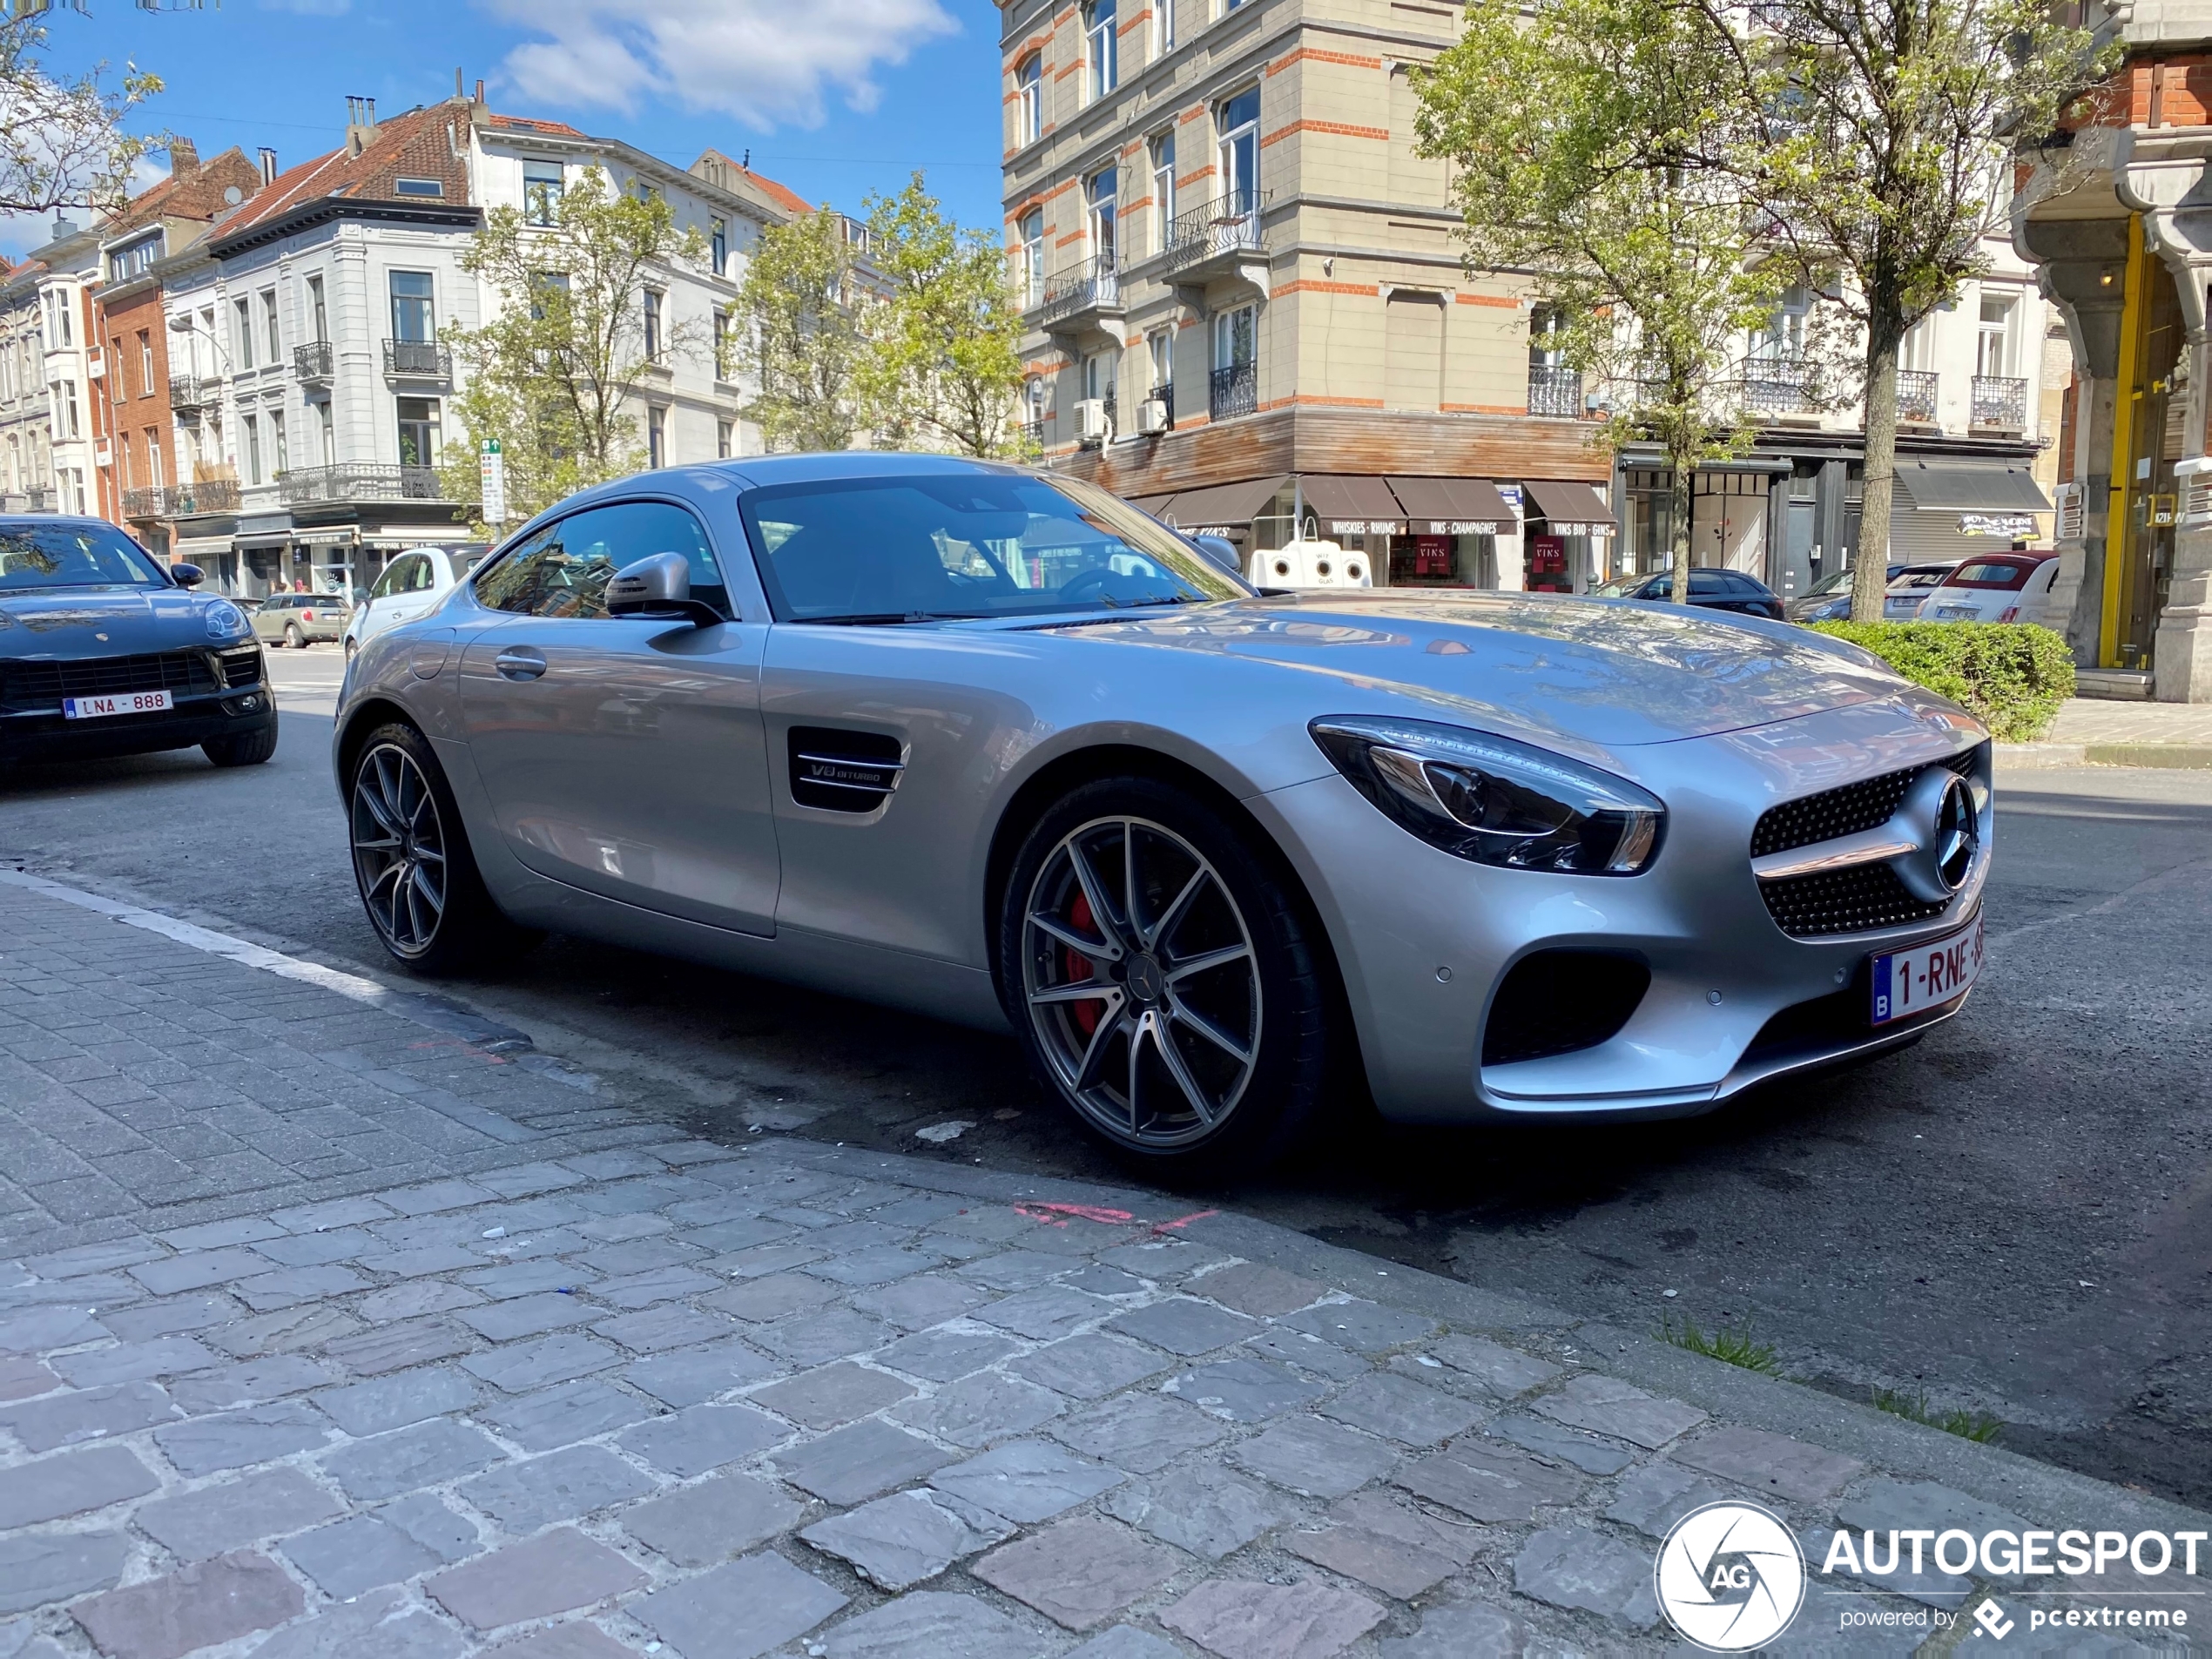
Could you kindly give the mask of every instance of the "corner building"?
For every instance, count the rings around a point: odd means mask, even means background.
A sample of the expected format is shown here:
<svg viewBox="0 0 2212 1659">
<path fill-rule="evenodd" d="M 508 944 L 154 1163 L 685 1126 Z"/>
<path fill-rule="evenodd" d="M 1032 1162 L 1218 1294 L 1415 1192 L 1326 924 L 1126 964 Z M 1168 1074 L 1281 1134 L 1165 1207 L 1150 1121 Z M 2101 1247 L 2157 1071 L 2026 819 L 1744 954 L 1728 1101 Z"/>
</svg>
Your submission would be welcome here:
<svg viewBox="0 0 2212 1659">
<path fill-rule="evenodd" d="M 1049 463 L 1092 478 L 1185 529 L 1226 532 L 1248 552 L 1319 535 L 1366 556 L 1377 584 L 1575 589 L 1607 573 L 1615 524 L 1612 457 L 1594 443 L 1580 381 L 1532 349 L 1526 282 L 1512 274 L 1467 276 L 1460 265 L 1446 165 L 1414 156 L 1413 70 L 1453 43 L 1457 9 L 1420 0 L 1012 0 L 1003 9 L 1005 219 L 1010 266 L 1024 305 L 1027 418 Z"/>
</svg>

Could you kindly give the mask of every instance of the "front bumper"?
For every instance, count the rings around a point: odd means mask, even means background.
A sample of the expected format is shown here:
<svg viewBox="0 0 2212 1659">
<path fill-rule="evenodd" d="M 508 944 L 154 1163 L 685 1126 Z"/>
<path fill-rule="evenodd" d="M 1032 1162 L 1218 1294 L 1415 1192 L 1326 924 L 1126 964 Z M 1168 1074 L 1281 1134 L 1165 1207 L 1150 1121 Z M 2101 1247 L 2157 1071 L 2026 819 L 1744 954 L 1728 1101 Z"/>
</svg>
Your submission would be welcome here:
<svg viewBox="0 0 2212 1659">
<path fill-rule="evenodd" d="M 279 714 L 265 683 L 210 694 L 178 698 L 171 711 L 142 716 L 125 715 L 90 721 L 68 720 L 57 710 L 0 713 L 0 762 L 107 758 L 196 746 L 208 741 L 251 732 L 275 725 Z"/>
<path fill-rule="evenodd" d="M 1983 738 L 1962 716 L 1938 721 L 1917 704 L 1898 711 L 1844 710 L 1742 732 L 1623 751 L 1613 767 L 1668 801 L 1667 840 L 1652 870 L 1632 879 L 1565 876 L 1473 866 L 1399 832 L 1341 779 L 1329 775 L 1249 801 L 1298 863 L 1334 945 L 1372 1091 L 1383 1115 L 1399 1121 L 1446 1123 L 1538 1116 L 1680 1117 L 1706 1111 L 1751 1085 L 1788 1074 L 1867 1058 L 1905 1045 L 1959 1010 L 1964 996 L 1878 1031 L 1867 1022 L 1871 956 L 1954 932 L 1977 914 L 1989 866 L 1989 808 L 1984 807 L 1981 847 L 1967 880 L 1941 914 L 1890 930 L 1800 939 L 1784 933 L 1764 902 L 1749 860 L 1752 826 L 1769 806 L 1865 777 L 1952 757 Z M 1483 1064 L 1483 1034 L 1501 983 L 1525 956 L 1558 948 L 1630 956 L 1649 969 L 1650 982 L 1623 1025 L 1604 1041 L 1547 1057 Z"/>
</svg>

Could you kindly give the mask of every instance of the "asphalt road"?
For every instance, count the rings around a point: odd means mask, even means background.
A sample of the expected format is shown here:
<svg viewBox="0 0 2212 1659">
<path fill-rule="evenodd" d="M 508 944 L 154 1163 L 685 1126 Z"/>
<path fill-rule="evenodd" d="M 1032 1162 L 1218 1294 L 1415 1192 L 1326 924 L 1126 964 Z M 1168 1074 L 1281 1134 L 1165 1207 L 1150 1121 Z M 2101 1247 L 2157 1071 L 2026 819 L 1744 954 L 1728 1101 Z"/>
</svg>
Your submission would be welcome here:
<svg viewBox="0 0 2212 1659">
<path fill-rule="evenodd" d="M 1358 1119 L 1304 1164 L 1239 1187 L 1201 1193 L 1353 1247 L 1647 1330 L 1669 1318 L 1750 1326 L 1791 1376 L 1859 1399 L 1876 1386 L 2002 1418 L 2007 1447 L 2203 1506 L 2212 1501 L 2212 773 L 2088 769 L 2000 776 L 1997 863 L 1987 900 L 1992 961 L 1967 1012 L 1916 1049 L 1852 1074 L 1775 1087 L 1696 1122 L 1616 1130 L 1406 1131 Z M 591 1069 L 647 1083 L 685 1129 L 736 1137 L 753 1124 L 1018 1170 L 1109 1174 L 1030 1082 L 1010 1042 L 738 976 L 555 939 L 496 981 L 455 988 Z M 351 885 L 327 754 L 337 651 L 274 654 L 286 726 L 268 766 L 220 774 L 195 753 L 31 770 L 0 779 L 0 858 L 339 964 L 380 965 Z M 934 1148 L 913 1132 L 956 1118 L 975 1127 Z"/>
</svg>

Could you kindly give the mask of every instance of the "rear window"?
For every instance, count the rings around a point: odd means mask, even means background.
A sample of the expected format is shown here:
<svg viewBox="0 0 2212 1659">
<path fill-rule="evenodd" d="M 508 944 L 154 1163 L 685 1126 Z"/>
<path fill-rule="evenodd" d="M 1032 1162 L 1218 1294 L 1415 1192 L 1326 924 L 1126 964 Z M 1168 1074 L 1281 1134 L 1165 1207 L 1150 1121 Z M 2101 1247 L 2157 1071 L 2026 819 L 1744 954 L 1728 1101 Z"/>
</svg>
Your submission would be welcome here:
<svg viewBox="0 0 2212 1659">
<path fill-rule="evenodd" d="M 1896 580 L 1895 585 L 1913 589 L 1928 589 L 1942 584 L 1950 567 L 1938 567 L 1905 570 Z"/>
<path fill-rule="evenodd" d="M 2008 590 L 2022 587 L 2029 573 L 2029 566 L 1991 561 L 1970 561 L 1961 565 L 1947 580 L 1946 585 L 1964 588 Z"/>
</svg>

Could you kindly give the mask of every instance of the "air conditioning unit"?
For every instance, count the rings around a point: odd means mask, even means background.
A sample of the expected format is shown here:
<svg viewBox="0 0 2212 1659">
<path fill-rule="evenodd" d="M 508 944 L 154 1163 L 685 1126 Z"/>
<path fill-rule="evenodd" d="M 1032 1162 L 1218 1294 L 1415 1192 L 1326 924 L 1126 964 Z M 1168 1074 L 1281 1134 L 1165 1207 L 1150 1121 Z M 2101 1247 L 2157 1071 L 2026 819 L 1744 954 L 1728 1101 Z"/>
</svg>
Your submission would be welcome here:
<svg viewBox="0 0 2212 1659">
<path fill-rule="evenodd" d="M 1136 428 L 1141 435 L 1157 435 L 1169 431 L 1170 418 L 1166 401 L 1157 398 L 1144 400 L 1139 406 Z"/>
<path fill-rule="evenodd" d="M 1091 442 L 1103 442 L 1110 435 L 1110 425 L 1103 399 L 1084 399 L 1076 402 L 1075 408 L 1078 441 Z"/>
</svg>

